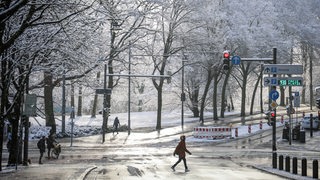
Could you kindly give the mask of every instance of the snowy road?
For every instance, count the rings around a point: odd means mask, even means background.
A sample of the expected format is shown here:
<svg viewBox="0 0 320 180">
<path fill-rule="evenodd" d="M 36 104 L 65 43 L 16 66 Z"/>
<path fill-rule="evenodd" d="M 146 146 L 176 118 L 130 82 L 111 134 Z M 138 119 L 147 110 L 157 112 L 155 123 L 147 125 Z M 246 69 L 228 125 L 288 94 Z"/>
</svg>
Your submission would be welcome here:
<svg viewBox="0 0 320 180">
<path fill-rule="evenodd" d="M 187 173 L 184 172 L 184 168 L 182 164 L 178 165 L 175 172 L 171 171 L 170 167 L 177 159 L 172 156 L 172 152 L 180 137 L 175 134 L 158 138 L 154 133 L 145 134 L 139 133 L 135 133 L 129 136 L 124 134 L 120 134 L 116 136 L 108 135 L 108 141 L 102 145 L 88 149 L 83 153 L 84 149 L 80 150 L 73 149 L 72 153 L 74 157 L 79 157 L 72 161 L 72 164 L 81 162 L 85 164 L 84 169 L 92 169 L 88 174 L 87 179 L 168 179 L 203 179 L 207 178 L 212 179 L 281 179 L 279 177 L 265 173 L 250 167 L 243 163 L 243 159 L 247 162 L 254 159 L 258 164 L 258 159 L 263 163 L 269 163 L 269 159 L 261 159 L 261 156 L 268 156 L 269 150 L 254 150 L 253 155 L 251 149 L 241 148 L 235 148 L 236 141 L 231 141 L 228 143 L 210 143 L 210 146 L 205 143 L 201 143 L 187 140 L 187 147 L 193 154 L 187 157 L 188 165 L 191 171 Z M 89 145 L 97 145 L 96 142 L 99 142 L 100 136 L 94 137 L 82 138 L 80 142 L 75 142 L 75 144 L 80 143 Z"/>
</svg>

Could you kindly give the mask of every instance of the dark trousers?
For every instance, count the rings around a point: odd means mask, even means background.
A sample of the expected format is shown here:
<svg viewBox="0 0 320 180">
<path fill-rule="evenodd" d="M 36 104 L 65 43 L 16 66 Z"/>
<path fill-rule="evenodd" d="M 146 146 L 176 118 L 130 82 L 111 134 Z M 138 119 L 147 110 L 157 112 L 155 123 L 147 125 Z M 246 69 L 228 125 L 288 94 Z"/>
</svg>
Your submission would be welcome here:
<svg viewBox="0 0 320 180">
<path fill-rule="evenodd" d="M 51 147 L 48 147 L 48 158 L 50 158 L 50 155 Z"/>
<path fill-rule="evenodd" d="M 45 152 L 40 150 L 40 154 L 39 163 L 42 163 L 42 158 L 44 153 Z"/>
<path fill-rule="evenodd" d="M 188 169 L 186 161 L 186 158 L 184 157 L 179 157 L 179 160 L 172 166 L 174 169 L 177 165 L 178 164 L 182 161 L 180 160 L 183 160 L 185 168 L 186 169 Z"/>
<path fill-rule="evenodd" d="M 116 131 L 118 135 L 118 126 L 114 126 L 113 133 L 113 135 L 115 131 Z"/>
</svg>

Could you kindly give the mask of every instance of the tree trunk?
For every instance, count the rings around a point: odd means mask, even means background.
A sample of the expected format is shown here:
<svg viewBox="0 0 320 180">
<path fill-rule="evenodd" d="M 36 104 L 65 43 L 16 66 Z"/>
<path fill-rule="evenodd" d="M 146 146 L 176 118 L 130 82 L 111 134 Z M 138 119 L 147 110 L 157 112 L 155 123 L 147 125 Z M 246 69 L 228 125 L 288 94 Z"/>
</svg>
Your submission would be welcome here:
<svg viewBox="0 0 320 180">
<path fill-rule="evenodd" d="M 91 114 L 91 118 L 95 118 L 96 116 L 96 112 L 98 100 L 98 95 L 96 94 L 95 93 L 93 102 L 92 107 Z"/>
<path fill-rule="evenodd" d="M 227 70 L 226 74 L 223 84 L 222 88 L 221 92 L 222 90 L 221 100 L 221 104 L 220 117 L 223 118 L 224 118 L 224 114 L 226 105 L 225 102 L 226 98 L 226 94 L 227 86 L 231 71 L 231 66 L 228 71 Z M 233 102 L 232 105 L 233 107 Z M 231 98 L 231 95 L 230 96 Z"/>
<path fill-rule="evenodd" d="M 216 72 L 214 72 L 213 85 L 214 86 L 213 89 L 213 120 L 218 120 L 218 114 L 217 101 L 218 85 L 218 73 Z"/>
<path fill-rule="evenodd" d="M 199 117 L 200 112 L 199 111 L 199 89 L 200 89 L 199 85 L 194 86 L 196 87 L 192 87 L 192 93 L 190 93 L 191 95 L 190 99 L 192 104 L 192 108 L 191 109 L 193 113 L 193 117 Z"/>
<path fill-rule="evenodd" d="M 53 132 L 56 133 L 56 126 L 55 122 L 53 108 L 54 110 L 53 101 L 53 86 L 52 81 L 53 77 L 51 73 L 52 72 L 45 71 L 44 74 L 44 80 L 45 84 L 44 89 L 44 94 L 45 112 L 46 122 L 46 126 L 51 126 Z"/>
<path fill-rule="evenodd" d="M 250 111 L 250 115 L 253 115 L 253 110 L 255 98 L 259 83 L 263 75 L 263 71 L 261 71 L 258 78 L 253 91 L 251 102 Z"/>
<path fill-rule="evenodd" d="M 241 117 L 245 117 L 246 113 L 246 103 L 245 105 L 246 99 L 246 92 L 248 72 L 248 70 L 250 66 L 250 64 L 248 63 L 245 68 L 245 65 L 242 66 L 242 70 L 243 76 L 241 77 L 243 77 L 241 90 L 242 90 L 241 104 L 241 108 L 240 115 Z"/>
<path fill-rule="evenodd" d="M 80 116 L 78 117 L 82 116 L 82 86 L 79 86 L 79 90 L 78 103 L 77 116 Z"/>
<path fill-rule="evenodd" d="M 75 88 L 73 84 L 72 82 L 71 87 L 71 97 L 70 95 L 71 99 L 70 103 L 71 107 L 75 108 L 75 96 L 74 98 L 75 92 Z"/>
<path fill-rule="evenodd" d="M 2 89 L 1 88 L 1 92 L 0 115 L 1 113 L 0 120 L 0 171 L 2 171 L 2 157 L 3 143 L 4 137 L 3 139 L 4 129 L 4 121 L 6 117 L 5 111 L 7 111 L 6 107 L 9 101 L 8 99 L 9 97 L 9 79 L 7 75 L 7 61 L 3 60 L 1 62 L 1 72 L 0 70 L 1 76 L 0 81 Z M 4 54 L 3 55 L 4 57 Z"/>
<path fill-rule="evenodd" d="M 312 106 L 314 105 L 313 90 L 313 49 L 311 45 L 310 48 L 308 52 L 309 52 L 309 75 L 310 89 L 309 87 L 310 95 L 310 110 L 312 110 Z"/>
<path fill-rule="evenodd" d="M 163 84 L 163 80 L 161 77 L 159 84 L 158 89 L 157 87 L 158 97 L 158 102 L 157 115 L 157 119 L 156 130 L 159 130 L 157 131 L 161 130 L 161 121 L 162 105 L 162 90 Z"/>
<path fill-rule="evenodd" d="M 212 82 L 213 77 L 212 73 L 213 74 L 212 70 L 210 70 L 209 69 L 206 80 L 207 79 L 204 90 L 203 94 L 201 98 L 200 113 L 200 117 L 199 122 L 200 120 L 201 124 L 204 124 L 204 111 L 205 105 L 207 94 L 208 94 L 211 82 Z"/>
</svg>

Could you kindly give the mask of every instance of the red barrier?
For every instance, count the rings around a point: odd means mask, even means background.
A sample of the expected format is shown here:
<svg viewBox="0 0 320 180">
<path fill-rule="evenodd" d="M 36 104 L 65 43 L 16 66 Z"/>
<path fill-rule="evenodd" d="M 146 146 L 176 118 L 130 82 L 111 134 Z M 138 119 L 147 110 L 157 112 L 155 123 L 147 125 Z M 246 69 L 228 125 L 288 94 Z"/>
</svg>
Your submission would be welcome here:
<svg viewBox="0 0 320 180">
<path fill-rule="evenodd" d="M 231 128 L 227 127 L 195 127 L 193 132 L 193 136 L 196 138 L 204 139 L 202 138 L 209 139 L 218 139 L 230 137 L 232 136 L 231 132 L 232 134 Z"/>
</svg>

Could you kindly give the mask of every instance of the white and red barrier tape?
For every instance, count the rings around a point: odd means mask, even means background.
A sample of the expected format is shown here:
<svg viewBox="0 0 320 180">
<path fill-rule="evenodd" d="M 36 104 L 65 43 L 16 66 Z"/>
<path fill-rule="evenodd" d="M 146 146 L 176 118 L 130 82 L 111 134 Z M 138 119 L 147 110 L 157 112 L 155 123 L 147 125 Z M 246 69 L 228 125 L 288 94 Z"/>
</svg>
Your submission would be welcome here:
<svg viewBox="0 0 320 180">
<path fill-rule="evenodd" d="M 230 137 L 232 136 L 232 128 L 228 127 L 195 127 L 193 132 L 193 136 L 196 138 L 205 139 L 220 139 Z"/>
</svg>

